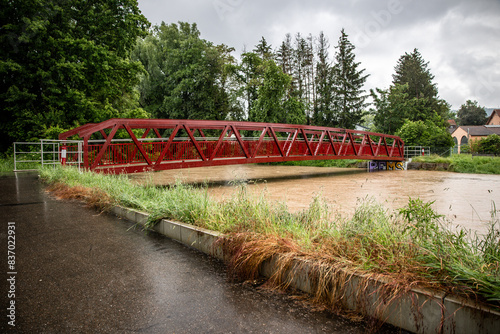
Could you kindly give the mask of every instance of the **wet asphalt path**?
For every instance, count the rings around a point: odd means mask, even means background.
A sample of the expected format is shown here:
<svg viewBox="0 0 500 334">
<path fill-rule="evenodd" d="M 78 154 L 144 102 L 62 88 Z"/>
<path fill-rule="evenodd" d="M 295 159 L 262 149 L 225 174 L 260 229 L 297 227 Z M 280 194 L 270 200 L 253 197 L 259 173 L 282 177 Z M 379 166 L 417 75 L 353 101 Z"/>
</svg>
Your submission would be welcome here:
<svg viewBox="0 0 500 334">
<path fill-rule="evenodd" d="M 133 227 L 132 223 L 106 214 L 100 214 L 78 202 L 55 200 L 45 193 L 36 174 L 11 174 L 0 175 L 1 263 L 1 276 L 2 312 L 0 332 L 31 333 L 268 333 L 366 333 L 366 328 L 361 324 L 351 322 L 324 312 L 311 311 L 283 295 L 228 282 L 223 264 L 196 251 L 154 233 L 146 233 Z M 7 227 L 9 222 L 15 223 L 15 298 L 9 298 L 9 290 L 13 287 L 7 281 L 9 269 L 7 265 Z M 7 309 L 11 300 L 15 301 L 15 328 L 8 324 Z"/>
</svg>

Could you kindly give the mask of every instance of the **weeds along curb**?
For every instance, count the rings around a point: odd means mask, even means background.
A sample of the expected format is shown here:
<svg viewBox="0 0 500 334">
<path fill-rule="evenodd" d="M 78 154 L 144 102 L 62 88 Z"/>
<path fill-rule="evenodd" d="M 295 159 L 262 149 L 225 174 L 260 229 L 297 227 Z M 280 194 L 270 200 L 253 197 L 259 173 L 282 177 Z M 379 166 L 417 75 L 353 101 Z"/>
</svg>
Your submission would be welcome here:
<svg viewBox="0 0 500 334">
<path fill-rule="evenodd" d="M 387 292 L 392 287 L 389 281 L 371 279 L 359 274 L 348 273 L 340 269 L 335 274 L 346 282 L 340 290 L 333 286 L 326 287 L 333 291 L 327 291 L 336 303 L 349 310 L 355 311 L 408 331 L 416 333 L 483 333 L 488 334 L 499 333 L 500 327 L 500 312 L 482 306 L 469 299 L 446 295 L 442 292 L 436 292 L 414 288 L 389 301 Z M 163 219 L 154 226 L 153 230 L 168 237 L 226 262 L 221 243 L 217 242 L 222 234 L 216 232 L 186 224 Z M 276 270 L 276 259 L 271 259 L 263 263 L 260 269 L 260 275 L 272 279 L 277 272 L 281 272 L 281 280 L 285 285 L 311 294 L 316 289 L 323 288 L 315 285 L 318 273 L 317 269 L 305 260 L 297 259 L 292 261 L 285 272 Z M 144 226 L 148 219 L 148 214 L 119 206 L 115 206 L 110 210 L 113 214 Z"/>
</svg>

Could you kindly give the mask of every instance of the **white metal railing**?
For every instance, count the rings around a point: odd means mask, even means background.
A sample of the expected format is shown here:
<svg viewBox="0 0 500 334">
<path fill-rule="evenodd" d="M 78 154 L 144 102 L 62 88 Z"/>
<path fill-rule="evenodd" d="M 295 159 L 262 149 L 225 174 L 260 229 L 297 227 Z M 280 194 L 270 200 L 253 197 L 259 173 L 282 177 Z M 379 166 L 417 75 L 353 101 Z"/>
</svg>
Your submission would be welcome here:
<svg viewBox="0 0 500 334">
<path fill-rule="evenodd" d="M 419 156 L 430 155 L 431 153 L 430 147 L 420 146 L 405 146 L 404 149 L 404 155 L 405 159 L 411 158 L 417 156 Z"/>
<path fill-rule="evenodd" d="M 83 163 L 83 141 L 71 140 L 48 140 L 44 139 L 39 142 L 14 142 L 14 172 L 37 170 L 32 166 L 60 165 L 62 156 L 64 156 L 63 147 L 72 146 L 76 146 L 76 150 L 66 150 L 66 164 L 75 166 L 80 169 Z"/>
</svg>

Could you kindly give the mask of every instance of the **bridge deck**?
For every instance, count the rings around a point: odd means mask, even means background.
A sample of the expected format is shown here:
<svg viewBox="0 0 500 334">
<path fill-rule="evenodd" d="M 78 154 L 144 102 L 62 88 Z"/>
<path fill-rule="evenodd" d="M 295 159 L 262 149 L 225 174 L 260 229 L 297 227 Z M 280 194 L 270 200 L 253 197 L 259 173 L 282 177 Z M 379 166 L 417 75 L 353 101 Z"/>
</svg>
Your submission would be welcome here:
<svg viewBox="0 0 500 334">
<path fill-rule="evenodd" d="M 221 165 L 302 160 L 349 159 L 404 161 L 404 143 L 399 137 L 377 133 L 345 129 L 285 124 L 220 121 L 119 119 L 112 119 L 101 123 L 85 125 L 61 134 L 60 139 L 65 140 L 77 135 L 84 140 L 83 153 L 84 166 L 91 170 L 114 173 L 127 173 L 144 171 Z M 76 146 L 67 145 L 67 150 L 72 151 L 76 150 Z"/>
</svg>

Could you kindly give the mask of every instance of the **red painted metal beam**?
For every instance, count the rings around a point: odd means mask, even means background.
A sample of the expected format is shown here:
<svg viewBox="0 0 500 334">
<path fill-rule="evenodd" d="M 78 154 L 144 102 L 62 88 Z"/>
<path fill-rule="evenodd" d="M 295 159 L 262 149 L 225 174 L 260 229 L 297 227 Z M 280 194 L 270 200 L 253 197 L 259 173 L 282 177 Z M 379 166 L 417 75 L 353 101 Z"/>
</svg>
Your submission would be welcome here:
<svg viewBox="0 0 500 334">
<path fill-rule="evenodd" d="M 115 173 L 193 167 L 281 161 L 339 159 L 357 159 L 403 161 L 404 143 L 399 137 L 377 133 L 344 129 L 302 125 L 222 121 L 183 120 L 121 119 L 111 119 L 102 123 L 85 125 L 74 129 L 60 135 L 61 140 L 77 135 L 84 138 L 84 157 L 85 167 L 98 171 Z M 124 129 L 130 138 L 127 143 L 112 141 L 119 129 Z M 105 139 L 104 143 L 88 145 L 93 134 Z M 241 131 L 249 131 L 261 133 L 258 138 L 243 137 Z M 145 129 L 140 140 L 135 136 L 133 129 Z M 172 129 L 168 140 L 161 135 L 160 130 Z M 179 137 L 180 130 L 187 132 L 187 137 Z M 157 138 L 147 138 L 152 130 Z M 201 138 L 194 135 L 198 132 Z M 139 151 L 141 156 L 136 157 Z"/>
</svg>

